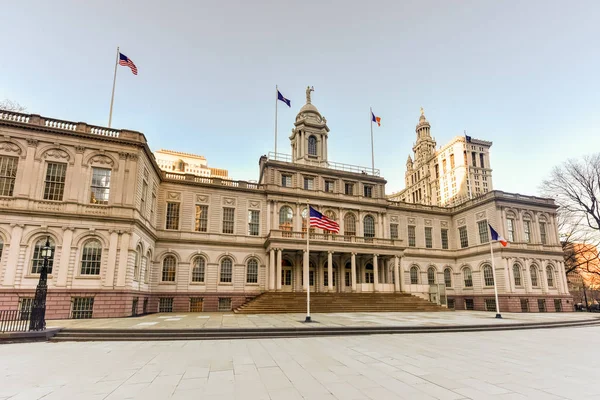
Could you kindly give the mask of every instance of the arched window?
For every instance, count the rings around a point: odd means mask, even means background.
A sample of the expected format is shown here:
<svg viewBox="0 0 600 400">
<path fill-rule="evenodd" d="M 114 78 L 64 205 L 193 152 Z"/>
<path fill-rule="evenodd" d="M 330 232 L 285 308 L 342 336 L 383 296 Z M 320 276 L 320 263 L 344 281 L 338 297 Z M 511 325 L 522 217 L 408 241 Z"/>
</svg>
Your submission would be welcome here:
<svg viewBox="0 0 600 400">
<path fill-rule="evenodd" d="M 232 281 L 232 270 L 233 264 L 231 259 L 227 257 L 222 259 L 220 269 L 220 282 L 223 283 L 231 283 Z"/>
<path fill-rule="evenodd" d="M 464 285 L 466 287 L 473 287 L 472 272 L 470 268 L 466 267 L 463 271 Z"/>
<path fill-rule="evenodd" d="M 192 282 L 196 282 L 203 283 L 205 280 L 205 270 L 206 262 L 204 258 L 205 257 L 199 256 L 194 259 L 193 263 L 192 274 Z"/>
<path fill-rule="evenodd" d="M 519 264 L 514 264 L 513 267 L 514 282 L 515 286 L 520 286 L 522 285 L 521 268 Z"/>
<path fill-rule="evenodd" d="M 327 217 L 331 220 L 337 222 L 337 216 L 335 212 L 331 210 L 326 210 L 324 214 Z M 335 234 L 334 232 L 324 230 L 322 231 L 326 234 Z"/>
<path fill-rule="evenodd" d="M 152 263 L 152 254 L 149 249 L 146 255 L 146 264 L 144 272 L 144 283 L 149 283 L 150 271 L 150 270 Z"/>
<path fill-rule="evenodd" d="M 246 282 L 249 283 L 258 283 L 258 261 L 255 259 L 250 259 L 247 264 L 247 269 Z"/>
<path fill-rule="evenodd" d="M 317 141 L 316 137 L 311 135 L 308 139 L 308 154 L 312 156 L 317 156 Z"/>
<path fill-rule="evenodd" d="M 435 280 L 435 272 L 436 272 L 434 267 L 429 267 L 427 272 L 428 282 L 429 285 L 432 285 L 436 283 Z"/>
<path fill-rule="evenodd" d="M 143 250 L 141 246 L 142 245 L 138 245 L 136 249 L 134 264 L 134 274 L 133 279 L 135 280 L 139 280 L 140 273 L 141 269 L 142 254 Z"/>
<path fill-rule="evenodd" d="M 364 237 L 368 238 L 372 238 L 375 237 L 375 224 L 374 219 L 371 215 L 367 215 L 364 219 Z"/>
<path fill-rule="evenodd" d="M 281 230 L 288 231 L 292 231 L 293 229 L 293 212 L 290 206 L 284 206 L 280 208 L 279 217 L 279 229 Z"/>
<path fill-rule="evenodd" d="M 452 285 L 452 276 L 451 269 L 449 268 L 445 268 L 444 273 L 444 279 L 445 287 L 450 288 Z"/>
<path fill-rule="evenodd" d="M 410 269 L 410 278 L 411 284 L 418 284 L 419 282 L 419 270 L 417 266 L 412 266 Z"/>
<path fill-rule="evenodd" d="M 483 268 L 484 282 L 485 286 L 494 286 L 493 272 L 491 266 L 490 266 L 486 264 Z"/>
<path fill-rule="evenodd" d="M 1 260 L 3 249 L 3 241 L 1 237 L 0 238 L 0 260 Z"/>
<path fill-rule="evenodd" d="M 546 267 L 547 281 L 548 287 L 554 287 L 554 271 L 552 267 L 550 265 Z"/>
<path fill-rule="evenodd" d="M 356 236 L 356 217 L 351 213 L 347 213 L 344 218 L 344 235 L 347 236 Z"/>
<path fill-rule="evenodd" d="M 81 269 L 80 271 L 81 275 L 99 275 L 101 266 L 101 257 L 102 247 L 100 241 L 95 239 L 93 239 L 86 242 L 83 247 L 82 251 L 81 262 Z"/>
<path fill-rule="evenodd" d="M 537 267 L 536 265 L 532 265 L 530 268 L 530 271 L 531 283 L 533 287 L 537 287 L 539 285 L 538 278 L 538 272 Z"/>
<path fill-rule="evenodd" d="M 163 260 L 162 279 L 163 282 L 175 282 L 176 268 L 177 261 L 175 257 L 171 255 L 167 255 Z"/>
<path fill-rule="evenodd" d="M 43 264 L 43 258 L 41 252 L 46 243 L 46 237 L 37 240 L 34 246 L 32 261 L 32 265 L 31 274 L 40 274 Z M 54 254 L 55 256 L 55 243 L 51 238 L 49 241 L 51 251 L 51 256 L 48 260 L 48 274 L 52 273 Z"/>
</svg>

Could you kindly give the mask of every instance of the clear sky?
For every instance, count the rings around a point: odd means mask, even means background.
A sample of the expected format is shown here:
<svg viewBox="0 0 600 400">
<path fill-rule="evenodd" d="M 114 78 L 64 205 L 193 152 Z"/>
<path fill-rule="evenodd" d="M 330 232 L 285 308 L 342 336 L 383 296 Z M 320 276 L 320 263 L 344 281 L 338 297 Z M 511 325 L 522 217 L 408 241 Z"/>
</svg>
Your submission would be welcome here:
<svg viewBox="0 0 600 400">
<path fill-rule="evenodd" d="M 329 122 L 329 160 L 351 164 L 371 166 L 369 106 L 382 118 L 382 126 L 375 129 L 375 163 L 388 181 L 387 193 L 404 188 L 405 161 L 412 148 L 421 105 L 432 126 L 432 134 L 440 146 L 465 130 L 473 137 L 493 141 L 491 156 L 495 189 L 535 195 L 553 165 L 600 149 L 600 102 L 599 1 L 444 1 L 347 1 L 229 0 L 201 1 L 111 0 L 97 1 L 4 1 L 1 8 L 0 99 L 8 98 L 25 105 L 30 113 L 102 125 L 107 125 L 116 46 L 136 63 L 140 74 L 134 77 L 128 69 L 119 66 L 112 127 L 143 131 L 153 150 L 163 148 L 203 154 L 211 167 L 226 168 L 234 179 L 258 180 L 258 158 L 273 149 L 275 85 L 293 102 L 291 110 L 280 102 L 278 151 L 290 154 L 288 137 L 297 111 L 304 104 L 306 85 L 314 85 L 313 102 Z"/>
</svg>

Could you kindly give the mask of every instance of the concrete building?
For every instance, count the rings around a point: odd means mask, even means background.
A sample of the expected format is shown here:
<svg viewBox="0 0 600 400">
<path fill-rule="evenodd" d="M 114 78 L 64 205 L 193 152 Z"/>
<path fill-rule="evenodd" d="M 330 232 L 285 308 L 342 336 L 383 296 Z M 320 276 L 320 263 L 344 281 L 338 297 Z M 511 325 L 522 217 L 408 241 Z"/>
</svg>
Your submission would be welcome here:
<svg viewBox="0 0 600 400">
<path fill-rule="evenodd" d="M 163 171 L 182 174 L 191 174 L 199 176 L 208 177 L 228 178 L 228 170 L 208 167 L 207 161 L 205 157 L 188 153 L 162 149 L 154 152 L 154 157 L 159 168 Z"/>
<path fill-rule="evenodd" d="M 191 172 L 161 170 L 142 133 L 0 110 L 0 309 L 27 308 L 33 297 L 41 265 L 40 250 L 48 236 L 54 250 L 49 281 L 47 318 L 112 317 L 159 311 L 206 311 L 231 310 L 264 291 L 362 292 L 406 292 L 428 299 L 433 288 L 445 288 L 449 306 L 458 309 L 495 309 L 488 222 L 511 242 L 507 249 L 494 242 L 494 266 L 502 311 L 564 311 L 572 309 L 556 225 L 556 206 L 551 199 L 492 191 L 455 206 L 443 207 L 388 199 L 385 194 L 386 181 L 377 170 L 332 162 L 328 159 L 329 129 L 326 121 L 311 102 L 309 91 L 306 104 L 297 115 L 291 141 L 291 156 L 273 155 L 260 157 L 258 183 L 203 177 Z M 339 235 L 311 229 L 311 253 L 306 256 L 306 199 L 311 205 L 341 224 Z M 434 151 L 428 136 L 424 132 L 415 154 Z M 423 172 L 435 171 L 422 164 Z"/>
</svg>

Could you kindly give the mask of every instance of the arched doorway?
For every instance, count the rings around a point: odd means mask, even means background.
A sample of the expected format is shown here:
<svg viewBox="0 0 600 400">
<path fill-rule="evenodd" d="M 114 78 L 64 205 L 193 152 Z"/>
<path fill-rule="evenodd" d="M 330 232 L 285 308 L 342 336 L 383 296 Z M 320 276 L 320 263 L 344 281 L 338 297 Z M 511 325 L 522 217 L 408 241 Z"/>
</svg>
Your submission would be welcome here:
<svg viewBox="0 0 600 400">
<path fill-rule="evenodd" d="M 329 283 L 329 278 L 330 280 L 329 273 L 328 263 L 327 260 L 324 264 L 323 269 L 323 287 L 324 291 L 328 291 Z M 332 261 L 332 272 L 333 280 L 332 282 L 334 291 L 337 291 L 339 283 L 338 280 L 338 272 L 337 274 L 338 267 L 336 263 Z"/>
</svg>

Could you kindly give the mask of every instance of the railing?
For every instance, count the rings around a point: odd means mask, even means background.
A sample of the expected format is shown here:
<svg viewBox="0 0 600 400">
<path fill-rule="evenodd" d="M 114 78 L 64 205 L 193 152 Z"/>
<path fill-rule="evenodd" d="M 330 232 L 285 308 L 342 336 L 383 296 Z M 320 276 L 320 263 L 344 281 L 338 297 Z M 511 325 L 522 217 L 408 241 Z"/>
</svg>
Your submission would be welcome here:
<svg viewBox="0 0 600 400">
<path fill-rule="evenodd" d="M 318 166 L 324 166 L 330 169 L 341 171 L 361 174 L 380 177 L 380 170 L 371 168 L 354 165 L 340 163 L 329 161 L 320 162 L 309 159 L 305 160 L 306 164 Z M 286 162 L 291 163 L 293 162 L 292 156 L 287 154 L 268 152 L 268 158 L 269 160 Z"/>
<path fill-rule="evenodd" d="M 244 181 L 238 181 L 226 179 L 218 177 L 209 177 L 199 176 L 192 174 L 183 174 L 163 171 L 163 175 L 165 179 L 169 179 L 173 180 L 216 185 L 231 187 L 241 188 L 256 189 L 260 189 L 261 185 L 255 183 Z"/>
<path fill-rule="evenodd" d="M 31 314 L 32 313 L 27 311 L 11 310 L 0 310 L 0 332 L 25 332 L 29 330 L 29 326 Z"/>
<path fill-rule="evenodd" d="M 322 233 L 310 232 L 310 240 L 334 242 L 354 243 L 361 244 L 394 245 L 395 240 L 390 239 L 363 237 L 347 235 L 342 235 L 330 233 Z M 306 240 L 306 232 L 291 231 L 285 230 L 271 230 L 269 237 L 272 238 L 295 239 L 301 239 Z"/>
</svg>

